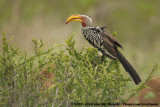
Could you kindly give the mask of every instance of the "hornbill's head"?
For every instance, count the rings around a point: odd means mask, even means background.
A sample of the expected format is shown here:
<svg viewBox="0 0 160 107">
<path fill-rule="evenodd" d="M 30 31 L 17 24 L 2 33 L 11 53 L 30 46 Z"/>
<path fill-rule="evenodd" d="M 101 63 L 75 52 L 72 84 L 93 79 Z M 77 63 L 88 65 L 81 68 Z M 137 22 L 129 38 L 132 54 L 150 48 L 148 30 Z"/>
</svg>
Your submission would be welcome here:
<svg viewBox="0 0 160 107">
<path fill-rule="evenodd" d="M 87 27 L 92 26 L 92 20 L 89 16 L 85 15 L 73 14 L 75 15 L 72 15 L 67 19 L 66 24 L 72 21 L 76 21 L 81 22 L 81 23 L 83 27 Z"/>
</svg>

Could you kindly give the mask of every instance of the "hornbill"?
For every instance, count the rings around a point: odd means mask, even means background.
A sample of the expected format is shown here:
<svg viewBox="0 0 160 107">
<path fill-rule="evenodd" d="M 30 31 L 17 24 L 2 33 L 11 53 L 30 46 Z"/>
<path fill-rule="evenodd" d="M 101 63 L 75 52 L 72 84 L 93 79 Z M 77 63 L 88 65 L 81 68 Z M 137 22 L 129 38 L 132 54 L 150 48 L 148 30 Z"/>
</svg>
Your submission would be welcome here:
<svg viewBox="0 0 160 107">
<path fill-rule="evenodd" d="M 92 26 L 92 20 L 89 16 L 85 15 L 75 14 L 73 15 L 72 15 L 67 19 L 66 24 L 72 21 L 77 21 L 81 23 L 82 25 L 82 32 L 86 40 L 96 48 L 98 48 L 98 52 L 99 50 L 102 54 L 111 59 L 114 60 L 118 59 L 125 69 L 130 75 L 137 86 L 141 81 L 141 80 L 139 76 L 135 70 L 132 66 L 127 60 L 120 52 L 117 48 L 118 47 L 123 48 L 121 44 L 117 41 L 117 39 L 103 29 L 106 27 L 98 27 Z"/>
</svg>

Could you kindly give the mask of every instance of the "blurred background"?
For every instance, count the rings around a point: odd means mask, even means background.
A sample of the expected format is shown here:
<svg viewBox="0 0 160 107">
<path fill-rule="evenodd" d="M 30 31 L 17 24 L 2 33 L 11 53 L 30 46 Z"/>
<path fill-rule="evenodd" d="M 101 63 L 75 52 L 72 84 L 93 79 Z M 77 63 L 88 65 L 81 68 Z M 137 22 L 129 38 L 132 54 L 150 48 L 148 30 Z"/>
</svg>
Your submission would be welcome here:
<svg viewBox="0 0 160 107">
<path fill-rule="evenodd" d="M 80 49 L 85 46 L 90 47 L 89 43 L 85 41 L 81 32 L 81 28 L 80 23 L 72 22 L 66 25 L 65 22 L 68 17 L 73 14 L 86 14 L 92 17 L 94 26 L 107 26 L 110 33 L 117 32 L 117 38 L 124 48 L 124 50 L 120 49 L 120 50 L 135 67 L 142 78 L 145 78 L 145 70 L 149 68 L 150 66 L 160 62 L 160 0 L 0 0 L 0 40 L 2 37 L 2 32 L 5 32 L 8 39 L 14 36 L 13 44 L 15 42 L 15 46 L 23 50 L 26 50 L 29 54 L 33 54 L 34 48 L 32 41 L 33 38 L 38 39 L 42 39 L 46 43 L 47 47 L 51 47 L 55 43 L 59 44 L 63 44 L 68 35 L 75 33 L 76 47 Z M 0 42 L 0 47 L 2 51 L 2 42 Z"/>
</svg>

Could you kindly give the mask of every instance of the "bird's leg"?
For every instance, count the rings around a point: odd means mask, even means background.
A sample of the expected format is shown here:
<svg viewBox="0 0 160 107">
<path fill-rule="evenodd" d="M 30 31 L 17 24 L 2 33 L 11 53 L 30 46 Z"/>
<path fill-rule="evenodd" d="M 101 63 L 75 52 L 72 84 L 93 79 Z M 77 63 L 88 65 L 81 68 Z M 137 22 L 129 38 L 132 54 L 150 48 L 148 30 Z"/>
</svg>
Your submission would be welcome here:
<svg viewBox="0 0 160 107">
<path fill-rule="evenodd" d="M 97 60 L 99 60 L 103 58 L 104 60 L 104 56 L 99 50 L 96 57 L 95 57 L 93 62 L 94 66 L 98 65 Z"/>
<path fill-rule="evenodd" d="M 105 57 L 105 56 L 102 52 L 98 51 L 98 57 L 102 60 L 100 61 L 104 61 Z"/>
<path fill-rule="evenodd" d="M 95 61 L 97 59 L 99 59 L 104 56 L 103 55 L 99 50 L 98 53 L 96 54 L 99 54 L 95 57 Z"/>
</svg>

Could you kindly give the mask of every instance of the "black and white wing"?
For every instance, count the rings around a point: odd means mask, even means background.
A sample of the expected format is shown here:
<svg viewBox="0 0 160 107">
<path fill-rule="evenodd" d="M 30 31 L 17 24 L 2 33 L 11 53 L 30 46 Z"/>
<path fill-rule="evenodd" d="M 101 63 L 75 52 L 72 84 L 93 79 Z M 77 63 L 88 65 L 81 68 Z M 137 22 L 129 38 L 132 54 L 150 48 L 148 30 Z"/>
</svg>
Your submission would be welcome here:
<svg viewBox="0 0 160 107">
<path fill-rule="evenodd" d="M 116 56 L 114 46 L 111 41 L 107 38 L 102 36 L 103 31 L 102 31 L 100 27 L 91 27 L 89 28 L 88 28 L 84 30 L 83 31 L 84 36 L 88 42 L 94 46 L 94 47 L 98 48 L 98 50 L 104 54 L 106 56 L 113 60 L 117 59 L 116 58 Z"/>
</svg>

